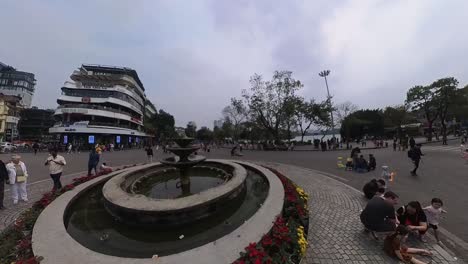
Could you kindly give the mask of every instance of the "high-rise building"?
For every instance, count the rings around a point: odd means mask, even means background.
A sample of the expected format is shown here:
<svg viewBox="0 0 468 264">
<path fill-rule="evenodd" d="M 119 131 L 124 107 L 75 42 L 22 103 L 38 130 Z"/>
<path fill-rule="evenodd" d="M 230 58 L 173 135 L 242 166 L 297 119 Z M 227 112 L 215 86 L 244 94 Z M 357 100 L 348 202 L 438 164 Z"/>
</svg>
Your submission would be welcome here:
<svg viewBox="0 0 468 264">
<path fill-rule="evenodd" d="M 0 94 L 0 142 L 7 141 L 11 142 L 18 138 L 18 131 L 17 127 L 20 119 L 20 112 L 22 108 L 21 103 L 20 105 L 21 97 L 15 96 Z"/>
<path fill-rule="evenodd" d="M 27 72 L 19 71 L 12 67 L 0 62 L 0 93 L 5 94 L 3 95 L 17 96 L 21 99 L 20 103 L 23 107 L 28 108 L 31 106 L 32 99 L 35 89 L 36 81 L 33 74 Z"/>
<path fill-rule="evenodd" d="M 129 68 L 97 65 L 89 65 L 83 64 L 80 68 L 74 71 L 61 89 L 62 93 L 57 101 L 59 105 L 54 114 L 57 123 L 48 131 L 52 134 L 60 134 L 61 142 L 65 144 L 69 143 L 82 145 L 99 143 L 106 144 L 111 143 L 129 145 L 137 144 L 149 136 L 144 132 L 143 119 L 156 113 L 155 107 L 147 100 L 144 87 L 135 70 Z"/>
</svg>

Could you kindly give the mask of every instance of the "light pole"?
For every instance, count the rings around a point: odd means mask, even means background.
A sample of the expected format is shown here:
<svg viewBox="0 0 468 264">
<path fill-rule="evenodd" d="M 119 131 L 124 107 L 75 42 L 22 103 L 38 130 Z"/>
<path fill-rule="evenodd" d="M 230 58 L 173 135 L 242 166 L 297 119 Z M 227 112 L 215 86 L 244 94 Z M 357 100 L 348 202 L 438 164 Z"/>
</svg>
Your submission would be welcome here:
<svg viewBox="0 0 468 264">
<path fill-rule="evenodd" d="M 331 97 L 329 91 L 327 79 L 327 77 L 330 73 L 330 70 L 325 70 L 319 73 L 319 75 L 320 77 L 324 77 L 326 85 L 328 98 L 327 99 L 330 108 L 331 122 L 331 126 L 334 140 L 335 138 L 334 124 L 333 109 L 332 111 Z"/>
</svg>

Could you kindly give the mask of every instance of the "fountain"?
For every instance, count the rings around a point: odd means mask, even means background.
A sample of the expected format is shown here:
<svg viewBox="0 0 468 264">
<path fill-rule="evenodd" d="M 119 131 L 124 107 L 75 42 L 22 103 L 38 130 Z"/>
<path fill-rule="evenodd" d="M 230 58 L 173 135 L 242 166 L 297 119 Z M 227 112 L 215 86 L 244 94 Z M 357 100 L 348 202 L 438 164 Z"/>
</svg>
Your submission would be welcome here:
<svg viewBox="0 0 468 264">
<path fill-rule="evenodd" d="M 142 165 L 118 171 L 83 184 L 61 196 L 44 210 L 36 223 L 33 234 L 33 241 L 40 241 L 46 239 L 48 243 L 33 243 L 33 251 L 44 258 L 44 263 L 75 263 L 72 259 L 85 259 L 89 263 L 148 263 L 147 259 L 157 254 L 161 264 L 168 263 L 216 263 L 233 262 L 249 242 L 257 241 L 271 228 L 273 220 L 282 210 L 284 191 L 281 183 L 275 175 L 263 168 L 252 163 L 226 160 L 207 160 L 204 156 L 192 154 L 199 149 L 191 144 L 193 139 L 184 137 L 174 140 L 178 146 L 167 148 L 176 156 L 162 159 L 160 163 Z M 62 224 L 50 225 L 55 222 L 62 222 Z M 66 252 L 73 252 L 73 258 Z M 57 246 L 64 250 L 57 251 Z"/>
</svg>

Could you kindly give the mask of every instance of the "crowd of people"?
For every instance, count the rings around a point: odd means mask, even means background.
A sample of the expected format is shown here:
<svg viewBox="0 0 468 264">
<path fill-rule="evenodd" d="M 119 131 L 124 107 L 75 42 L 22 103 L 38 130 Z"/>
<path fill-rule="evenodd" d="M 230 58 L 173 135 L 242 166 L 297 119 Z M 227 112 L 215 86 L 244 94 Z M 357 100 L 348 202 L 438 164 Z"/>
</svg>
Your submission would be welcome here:
<svg viewBox="0 0 468 264">
<path fill-rule="evenodd" d="M 393 257 L 397 258 L 406 263 L 412 263 L 421 264 L 425 263 L 415 257 L 415 254 L 429 255 L 432 253 L 426 250 L 406 247 L 405 243 L 409 235 L 413 236 L 423 242 L 427 242 L 425 234 L 432 228 L 437 242 L 440 243 L 438 232 L 439 222 L 442 214 L 447 212 L 442 208 L 443 204 L 441 199 L 437 198 L 433 198 L 428 206 L 422 207 L 420 202 L 416 201 L 412 201 L 396 209 L 394 208 L 399 202 L 399 197 L 396 193 L 386 190 L 386 181 L 383 179 L 374 179 L 364 185 L 363 190 L 364 195 L 369 201 L 360 215 L 360 219 L 366 231 L 371 233 L 374 238 L 378 239 L 379 234 L 385 235 L 384 244 L 384 249 L 387 254 Z"/>
</svg>

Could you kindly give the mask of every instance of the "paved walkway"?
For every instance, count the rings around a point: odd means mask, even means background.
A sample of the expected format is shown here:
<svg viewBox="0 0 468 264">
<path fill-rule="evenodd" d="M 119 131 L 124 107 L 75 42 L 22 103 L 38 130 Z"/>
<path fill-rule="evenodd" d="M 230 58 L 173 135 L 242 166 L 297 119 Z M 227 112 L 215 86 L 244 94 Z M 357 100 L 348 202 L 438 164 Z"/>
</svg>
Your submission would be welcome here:
<svg viewBox="0 0 468 264">
<path fill-rule="evenodd" d="M 366 202 L 362 194 L 357 190 L 329 177 L 322 175 L 315 171 L 295 166 L 275 163 L 263 163 L 274 168 L 285 174 L 303 188 L 309 195 L 310 220 L 309 233 L 309 247 L 306 255 L 301 264 L 330 263 L 398 263 L 399 261 L 389 258 L 383 251 L 383 242 L 374 240 L 370 236 L 363 232 L 363 228 L 359 218 L 359 214 Z M 432 263 L 465 263 L 460 260 L 456 260 L 453 254 L 436 244 L 431 236 L 429 243 L 424 244 L 414 241 L 410 241 L 415 247 L 426 248 L 433 252 Z M 422 257 L 417 258 L 428 261 L 432 258 Z"/>
</svg>

